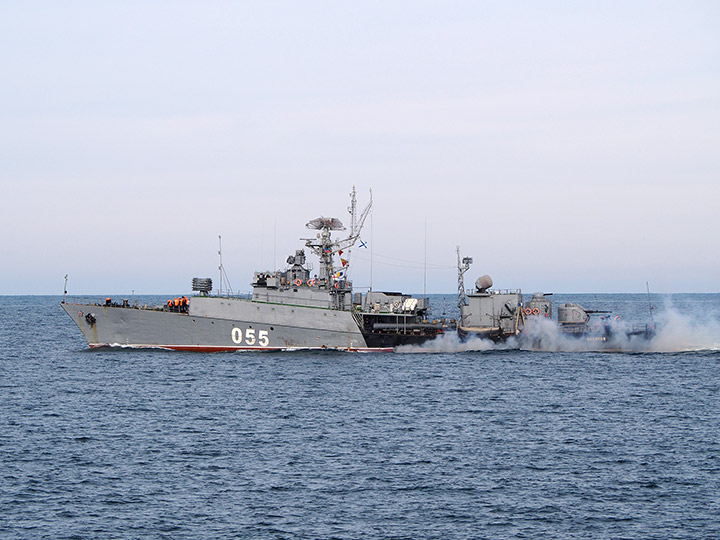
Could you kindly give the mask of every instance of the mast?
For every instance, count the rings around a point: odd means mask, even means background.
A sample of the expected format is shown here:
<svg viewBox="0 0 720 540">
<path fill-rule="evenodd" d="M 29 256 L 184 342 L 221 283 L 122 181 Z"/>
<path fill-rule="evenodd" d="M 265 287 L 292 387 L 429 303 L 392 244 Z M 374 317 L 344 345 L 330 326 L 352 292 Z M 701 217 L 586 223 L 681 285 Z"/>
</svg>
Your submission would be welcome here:
<svg viewBox="0 0 720 540">
<path fill-rule="evenodd" d="M 351 197 L 351 204 L 348 210 L 351 215 L 351 236 L 355 235 L 356 225 L 357 227 L 356 218 L 356 194 L 355 185 L 353 185 L 352 191 L 350 195 Z"/>
<path fill-rule="evenodd" d="M 219 249 L 218 253 L 219 257 L 219 264 L 218 268 L 220 276 L 219 283 L 219 296 L 222 296 L 223 282 L 223 273 L 222 254 L 221 235 L 218 235 L 219 245 Z"/>
<path fill-rule="evenodd" d="M 355 236 L 358 224 L 357 223 L 357 202 L 355 186 L 354 184 L 350 195 L 351 199 L 351 203 L 348 211 L 351 217 L 350 230 L 350 237 Z M 349 271 L 352 252 L 352 246 L 350 246 L 347 251 L 347 262 L 344 266 L 342 263 L 343 259 L 341 254 L 341 265 L 345 270 L 346 278 Z"/>
<path fill-rule="evenodd" d="M 320 231 L 315 238 L 306 239 L 306 246 L 320 259 L 319 278 L 324 279 L 328 287 L 335 277 L 333 258 L 334 254 L 349 250 L 354 246 L 359 236 L 372 205 L 372 193 L 370 189 L 370 201 L 359 217 L 357 216 L 355 190 L 354 186 L 351 195 L 351 205 L 348 209 L 351 215 L 350 234 L 346 239 L 332 241 L 330 231 L 347 230 L 339 219 L 322 217 L 314 219 L 306 224 L 306 228 Z M 350 264 L 348 260 L 345 267 L 345 274 L 349 270 Z"/>
<path fill-rule="evenodd" d="M 464 257 L 461 262 L 460 253 L 460 248 L 458 245 L 456 248 L 457 253 L 458 275 L 458 307 L 461 308 L 466 305 L 466 298 L 464 284 L 464 274 L 468 271 L 470 266 L 473 262 L 473 259 L 469 257 Z"/>
<path fill-rule="evenodd" d="M 218 235 L 219 243 L 219 252 L 218 250 L 219 258 L 219 265 L 220 279 L 219 296 L 222 296 L 223 286 L 223 277 L 227 287 L 229 295 L 234 295 L 233 291 L 222 262 L 222 254 L 221 235 Z"/>
<path fill-rule="evenodd" d="M 351 258 L 352 248 L 359 238 L 362 229 L 367 218 L 371 211 L 372 205 L 372 190 L 369 188 L 369 201 L 367 205 L 360 215 L 357 214 L 357 203 L 355 186 L 353 184 L 353 189 L 351 193 L 351 204 L 348 210 L 351 216 L 350 236 L 344 240 L 338 242 L 339 246 L 338 251 L 347 250 L 348 255 L 345 270 L 346 277 L 349 272 L 351 264 Z"/>
<path fill-rule="evenodd" d="M 371 212 L 370 221 L 370 285 L 369 290 L 372 291 L 373 289 L 373 258 L 374 244 L 373 231 L 374 233 L 373 224 L 373 217 Z"/>
</svg>

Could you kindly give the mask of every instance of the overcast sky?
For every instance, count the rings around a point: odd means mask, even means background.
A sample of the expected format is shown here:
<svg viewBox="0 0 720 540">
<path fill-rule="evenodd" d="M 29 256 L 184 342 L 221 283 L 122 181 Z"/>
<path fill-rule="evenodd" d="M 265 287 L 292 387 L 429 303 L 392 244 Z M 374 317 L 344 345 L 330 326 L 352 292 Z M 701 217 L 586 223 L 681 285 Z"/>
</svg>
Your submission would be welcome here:
<svg viewBox="0 0 720 540">
<path fill-rule="evenodd" d="M 720 2 L 515 2 L 449 1 L 145 2 L 35 1 L 0 2 L 0 181 L 2 196 L 0 294 L 62 294 L 63 276 L 69 274 L 69 294 L 188 293 L 192 276 L 217 277 L 218 234 L 223 236 L 223 259 L 233 289 L 247 292 L 253 271 L 280 267 L 309 234 L 304 223 L 321 215 L 347 220 L 348 195 L 355 184 L 362 209 L 372 188 L 375 209 L 363 235 L 373 252 L 372 285 L 377 289 L 423 292 L 447 292 L 456 291 L 456 245 L 475 260 L 468 281 L 488 272 L 498 287 L 561 292 L 644 292 L 646 280 L 654 292 L 720 292 Z M 352 277 L 357 288 L 370 286 L 370 250 L 354 250 Z"/>
</svg>

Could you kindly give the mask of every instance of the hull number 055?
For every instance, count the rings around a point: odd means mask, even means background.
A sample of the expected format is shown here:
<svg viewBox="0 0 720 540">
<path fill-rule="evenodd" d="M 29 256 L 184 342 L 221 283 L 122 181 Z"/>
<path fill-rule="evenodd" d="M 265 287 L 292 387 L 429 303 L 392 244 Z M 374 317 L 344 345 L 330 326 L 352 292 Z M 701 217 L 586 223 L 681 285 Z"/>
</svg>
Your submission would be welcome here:
<svg viewBox="0 0 720 540">
<path fill-rule="evenodd" d="M 233 342 L 237 344 L 243 344 L 243 342 L 247 345 L 251 346 L 256 345 L 263 347 L 265 347 L 269 345 L 268 331 L 264 330 L 259 330 L 256 334 L 256 330 L 251 328 L 244 331 L 240 328 L 234 327 L 231 334 Z"/>
</svg>

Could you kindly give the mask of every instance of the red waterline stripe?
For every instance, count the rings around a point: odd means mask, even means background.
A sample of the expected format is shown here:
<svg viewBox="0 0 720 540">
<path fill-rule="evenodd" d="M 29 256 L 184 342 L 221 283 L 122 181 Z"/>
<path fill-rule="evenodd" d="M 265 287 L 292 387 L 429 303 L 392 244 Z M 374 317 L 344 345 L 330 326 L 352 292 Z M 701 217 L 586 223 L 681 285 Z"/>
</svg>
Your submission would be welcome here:
<svg viewBox="0 0 720 540">
<path fill-rule="evenodd" d="M 182 351 L 203 352 L 219 352 L 242 351 L 278 351 L 301 350 L 331 350 L 355 352 L 393 352 L 393 348 L 350 348 L 312 347 L 268 347 L 264 348 L 258 347 L 245 347 L 182 345 L 127 345 L 123 346 L 118 344 L 117 347 L 122 348 L 155 349 L 161 349 Z M 116 347 L 108 344 L 89 344 L 90 348 L 95 348 Z"/>
</svg>

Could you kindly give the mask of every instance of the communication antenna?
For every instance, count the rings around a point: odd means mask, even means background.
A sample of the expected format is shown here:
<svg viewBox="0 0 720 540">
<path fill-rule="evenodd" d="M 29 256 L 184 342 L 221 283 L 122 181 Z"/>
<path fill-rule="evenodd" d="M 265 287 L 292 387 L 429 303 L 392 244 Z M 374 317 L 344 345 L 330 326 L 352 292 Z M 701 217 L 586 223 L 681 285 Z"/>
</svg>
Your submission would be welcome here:
<svg viewBox="0 0 720 540">
<path fill-rule="evenodd" d="M 276 259 L 277 261 L 276 252 L 277 224 L 277 220 L 274 221 L 273 240 L 273 264 L 272 268 L 274 271 L 277 267 Z"/>
<path fill-rule="evenodd" d="M 64 290 L 62 303 L 64 304 L 66 299 L 68 275 L 66 274 L 64 278 Z"/>
<path fill-rule="evenodd" d="M 427 218 L 425 215 L 424 230 L 424 281 L 423 296 L 426 296 L 427 268 Z"/>
<path fill-rule="evenodd" d="M 653 324 L 654 324 L 653 312 L 654 308 L 651 303 L 649 287 L 649 283 L 650 282 L 646 281 L 646 285 L 648 301 L 649 312 L 652 325 Z"/>
</svg>

